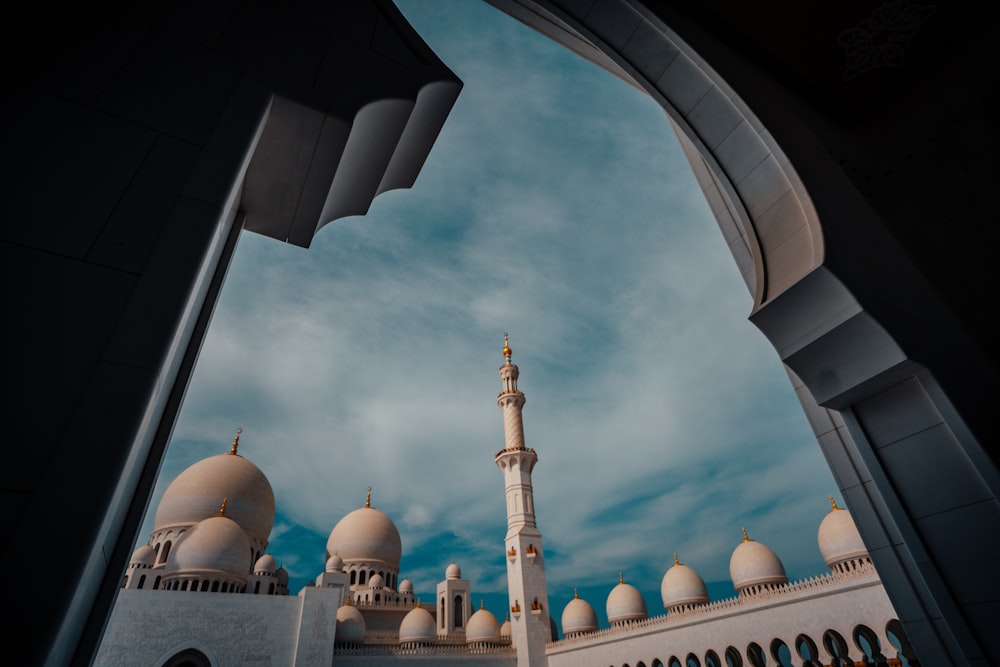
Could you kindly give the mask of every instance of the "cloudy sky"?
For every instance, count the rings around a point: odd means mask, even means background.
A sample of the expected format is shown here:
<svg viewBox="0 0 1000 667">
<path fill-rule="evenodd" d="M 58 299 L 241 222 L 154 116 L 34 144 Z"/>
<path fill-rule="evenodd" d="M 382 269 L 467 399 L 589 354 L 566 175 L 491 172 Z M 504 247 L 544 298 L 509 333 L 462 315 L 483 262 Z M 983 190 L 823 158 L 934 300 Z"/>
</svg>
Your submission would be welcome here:
<svg viewBox="0 0 1000 667">
<path fill-rule="evenodd" d="M 263 469 L 275 490 L 278 513 L 269 549 L 289 573 L 293 594 L 323 570 L 326 536 L 341 517 L 362 505 L 370 485 L 373 505 L 393 517 L 403 539 L 402 573 L 429 599 L 449 562 L 457 561 L 473 590 L 502 621 L 505 607 L 504 482 L 492 456 L 503 447 L 502 416 L 495 403 L 505 330 L 521 372 L 526 443 L 540 454 L 533 478 L 539 526 L 544 536 L 551 610 L 557 619 L 576 586 L 603 618 L 605 596 L 622 575 L 644 593 L 651 613 L 662 612 L 658 583 L 676 553 L 709 583 L 713 600 L 733 595 L 727 564 L 743 528 L 778 554 L 793 579 L 825 572 L 815 533 L 837 489 L 773 349 L 747 318 L 753 304 L 661 108 L 640 92 L 481 2 L 400 0 L 402 12 L 466 85 L 413 188 L 381 194 L 367 215 L 338 220 L 322 229 L 308 251 L 248 233 L 241 240 L 189 389 L 138 544 L 147 542 L 157 501 L 170 481 L 189 464 L 228 450 L 237 427 L 244 429 L 239 452 Z"/>
</svg>

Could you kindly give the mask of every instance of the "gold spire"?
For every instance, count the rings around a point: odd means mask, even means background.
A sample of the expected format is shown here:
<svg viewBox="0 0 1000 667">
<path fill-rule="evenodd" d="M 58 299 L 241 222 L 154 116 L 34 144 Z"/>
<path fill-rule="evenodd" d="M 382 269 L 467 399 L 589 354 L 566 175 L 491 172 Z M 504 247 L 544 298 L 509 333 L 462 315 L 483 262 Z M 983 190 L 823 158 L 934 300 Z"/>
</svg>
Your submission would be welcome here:
<svg viewBox="0 0 1000 667">
<path fill-rule="evenodd" d="M 239 440 L 240 435 L 243 430 L 240 426 L 236 431 L 236 434 L 231 448 L 230 455 L 237 455 L 237 451 Z"/>
<path fill-rule="evenodd" d="M 576 587 L 574 587 L 574 599 L 579 599 L 578 591 Z"/>
<path fill-rule="evenodd" d="M 510 618 L 509 614 L 510 613 L 505 611 L 505 621 L 508 622 L 509 622 Z"/>
<path fill-rule="evenodd" d="M 352 598 L 350 594 L 348 594 L 346 598 L 345 605 L 343 606 L 352 606 Z"/>
<path fill-rule="evenodd" d="M 416 603 L 416 605 L 419 609 L 422 605 L 421 604 L 420 598 L 418 596 Z"/>
<path fill-rule="evenodd" d="M 225 513 L 228 500 L 227 496 L 223 500 L 218 513 L 218 516 L 226 516 Z"/>
<path fill-rule="evenodd" d="M 840 509 L 837 505 L 832 495 L 829 496 L 829 497 L 831 505 L 831 512 L 835 511 Z"/>
<path fill-rule="evenodd" d="M 622 571 L 619 571 L 619 584 L 623 584 L 624 583 Z"/>
<path fill-rule="evenodd" d="M 367 496 L 365 505 L 366 509 L 371 507 L 371 487 L 369 486 L 367 490 Z"/>
<path fill-rule="evenodd" d="M 506 357 L 511 357 L 512 351 L 509 345 L 509 336 L 508 332 L 504 332 L 505 345 L 501 353 Z"/>
<path fill-rule="evenodd" d="M 481 599 L 480 608 L 480 610 L 483 610 L 485 608 L 484 605 L 484 601 L 485 600 Z"/>
<path fill-rule="evenodd" d="M 745 526 L 742 530 L 743 536 L 743 542 L 753 541 L 748 537 L 748 535 Z"/>
<path fill-rule="evenodd" d="M 680 565 L 681 563 L 679 561 L 677 553 L 675 551 L 674 556 L 674 565 Z"/>
</svg>

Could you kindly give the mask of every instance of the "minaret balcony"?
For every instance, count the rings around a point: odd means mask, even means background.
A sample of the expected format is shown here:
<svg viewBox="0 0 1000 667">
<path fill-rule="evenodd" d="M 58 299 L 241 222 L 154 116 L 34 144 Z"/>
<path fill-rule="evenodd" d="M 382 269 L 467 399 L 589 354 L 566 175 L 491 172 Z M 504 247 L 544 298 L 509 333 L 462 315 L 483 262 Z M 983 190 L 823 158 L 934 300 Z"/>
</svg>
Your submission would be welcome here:
<svg viewBox="0 0 1000 667">
<path fill-rule="evenodd" d="M 537 549 L 532 545 L 530 545 L 526 548 L 525 555 L 527 558 L 532 559 L 536 558 L 537 554 Z"/>
<path fill-rule="evenodd" d="M 515 619 L 519 619 L 521 612 L 521 607 L 518 601 L 515 601 L 515 604 L 511 606 L 511 614 Z"/>
<path fill-rule="evenodd" d="M 513 547 L 507 551 L 507 556 L 510 560 L 512 563 L 516 560 L 517 552 L 515 547 Z"/>
<path fill-rule="evenodd" d="M 530 610 L 533 615 L 538 616 L 541 614 L 543 607 L 540 602 L 534 601 L 530 606 Z"/>
</svg>

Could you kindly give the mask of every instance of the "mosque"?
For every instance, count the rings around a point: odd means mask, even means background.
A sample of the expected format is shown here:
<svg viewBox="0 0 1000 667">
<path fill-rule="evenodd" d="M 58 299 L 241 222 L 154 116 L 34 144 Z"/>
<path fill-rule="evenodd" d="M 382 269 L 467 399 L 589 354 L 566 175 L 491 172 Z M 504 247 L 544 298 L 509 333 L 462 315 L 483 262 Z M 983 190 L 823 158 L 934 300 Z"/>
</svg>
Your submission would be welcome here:
<svg viewBox="0 0 1000 667">
<path fill-rule="evenodd" d="M 472 609 L 471 584 L 454 561 L 446 565 L 436 590 L 417 595 L 410 580 L 401 576 L 402 541 L 391 518 L 373 506 L 370 488 L 364 506 L 345 515 L 328 534 L 323 572 L 295 595 L 289 595 L 287 574 L 267 548 L 275 516 L 275 497 L 266 475 L 239 452 L 239 430 L 229 452 L 206 458 L 187 468 L 169 485 L 158 506 L 150 540 L 132 554 L 95 662 L 96 666 L 214 667 L 260 665 L 377 665 L 407 661 L 429 664 L 492 666 L 761 667 L 765 665 L 821 667 L 919 665 L 848 510 L 834 503 L 818 525 L 817 543 L 829 571 L 801 581 L 789 581 L 778 555 L 746 533 L 732 553 L 729 568 L 736 595 L 728 599 L 711 601 L 701 576 L 676 556 L 660 582 L 663 611 L 650 616 L 643 595 L 620 574 L 604 601 L 609 627 L 601 628 L 593 605 L 575 595 L 561 610 L 561 637 L 556 629 L 546 585 L 545 551 L 536 518 L 531 475 L 539 455 L 526 446 L 521 415 L 525 401 L 506 334 L 497 403 L 503 414 L 505 447 L 493 457 L 503 475 L 508 530 L 504 542 L 510 612 L 502 623 L 486 608 Z"/>
</svg>

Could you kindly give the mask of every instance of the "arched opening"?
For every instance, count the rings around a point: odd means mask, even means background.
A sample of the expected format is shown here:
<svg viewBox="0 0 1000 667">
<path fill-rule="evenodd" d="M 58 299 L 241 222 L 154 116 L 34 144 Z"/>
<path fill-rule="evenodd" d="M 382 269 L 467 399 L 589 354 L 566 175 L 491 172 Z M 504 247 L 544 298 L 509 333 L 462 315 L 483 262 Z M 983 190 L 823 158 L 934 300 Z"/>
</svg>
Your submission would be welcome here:
<svg viewBox="0 0 1000 667">
<path fill-rule="evenodd" d="M 822 639 L 824 648 L 830 657 L 829 663 L 834 667 L 851 667 L 852 662 L 849 656 L 849 649 L 846 641 L 841 634 L 831 628 L 824 632 Z"/>
<path fill-rule="evenodd" d="M 810 636 L 805 634 L 801 634 L 796 637 L 795 643 L 796 651 L 803 662 L 803 667 L 824 667 L 819 660 L 819 654 L 817 646 Z"/>
<path fill-rule="evenodd" d="M 722 667 L 722 664 L 717 653 L 713 650 L 708 650 L 705 655 L 704 659 L 705 667 Z"/>
<path fill-rule="evenodd" d="M 901 667 L 919 667 L 920 664 L 912 646 L 901 624 L 896 618 L 887 623 L 886 630 L 886 636 L 888 640 L 896 650 L 896 659 L 900 661 Z"/>
<path fill-rule="evenodd" d="M 679 659 L 675 656 L 671 656 L 668 661 L 668 667 L 681 667 L 681 663 Z"/>
<path fill-rule="evenodd" d="M 874 631 L 870 628 L 864 625 L 857 625 L 853 631 L 853 639 L 855 644 L 864 656 L 866 667 L 875 667 L 880 663 L 885 663 L 885 658 L 881 651 L 880 641 Z"/>
<path fill-rule="evenodd" d="M 770 648 L 770 652 L 772 657 L 776 662 L 779 667 L 792 667 L 792 657 L 791 652 L 783 640 L 775 638 L 771 641 Z"/>
<path fill-rule="evenodd" d="M 143 589 L 146 578 L 146 575 L 144 574 L 140 576 L 137 587 L 139 589 Z"/>
<path fill-rule="evenodd" d="M 732 646 L 728 646 L 725 651 L 725 659 L 727 667 L 743 667 L 744 662 L 743 661 L 742 656 L 738 649 Z"/>
<path fill-rule="evenodd" d="M 440 601 L 439 607 L 439 611 L 438 615 L 440 628 L 443 629 L 446 627 L 446 607 L 445 598 L 442 597 Z"/>
<path fill-rule="evenodd" d="M 197 649 L 190 648 L 182 651 L 174 655 L 164 662 L 161 667 L 211 667 L 211 662 L 205 654 Z"/>
<path fill-rule="evenodd" d="M 454 627 L 459 628 L 463 627 L 464 614 L 463 605 L 463 597 L 457 594 L 454 599 Z"/>
<path fill-rule="evenodd" d="M 697 656 L 690 652 L 685 659 L 685 667 L 701 667 L 701 663 Z"/>
<path fill-rule="evenodd" d="M 751 642 L 747 647 L 746 652 L 747 658 L 750 664 L 754 667 L 765 667 L 767 661 L 765 654 L 761 646 L 754 642 Z"/>
</svg>

